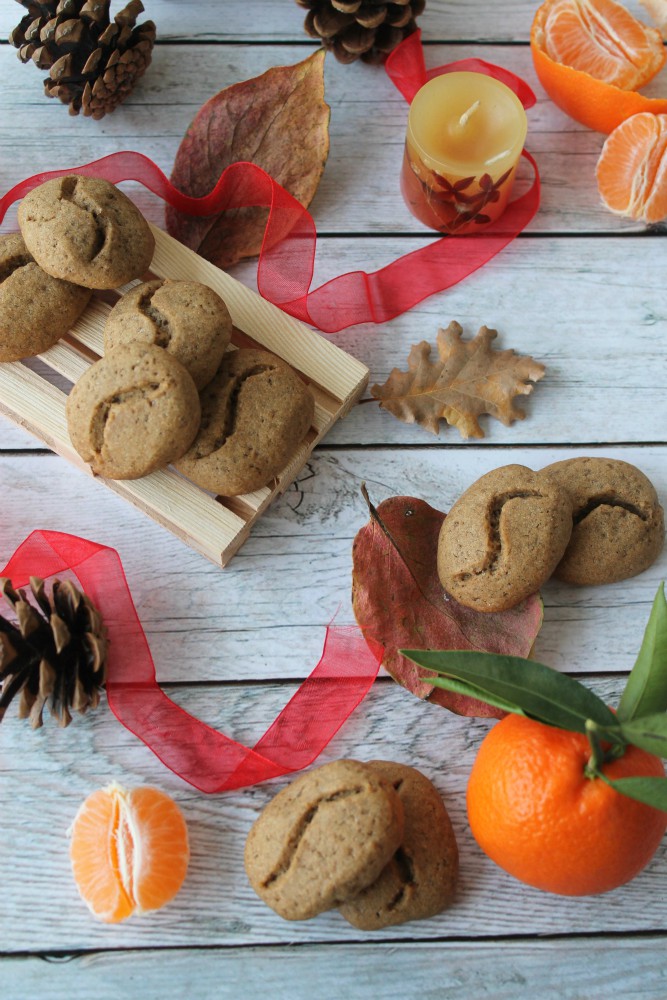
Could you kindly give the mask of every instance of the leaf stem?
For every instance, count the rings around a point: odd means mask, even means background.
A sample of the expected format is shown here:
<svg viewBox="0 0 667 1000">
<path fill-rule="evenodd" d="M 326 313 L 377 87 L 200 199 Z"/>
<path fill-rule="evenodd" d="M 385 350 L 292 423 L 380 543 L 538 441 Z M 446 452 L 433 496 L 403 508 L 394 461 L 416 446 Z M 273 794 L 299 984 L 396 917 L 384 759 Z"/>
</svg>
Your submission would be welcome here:
<svg viewBox="0 0 667 1000">
<path fill-rule="evenodd" d="M 371 520 L 375 522 L 386 536 L 395 549 L 401 554 L 399 547 L 381 518 L 376 508 L 370 499 L 365 481 L 361 482 L 360 490 L 368 508 Z"/>
<path fill-rule="evenodd" d="M 627 742 L 617 735 L 610 732 L 590 718 L 585 721 L 585 728 L 591 749 L 591 755 L 584 769 L 586 776 L 591 779 L 602 776 L 602 764 L 611 762 L 623 756 L 627 747 Z M 612 743 L 605 751 L 601 743 L 601 738 Z"/>
<path fill-rule="evenodd" d="M 589 741 L 591 749 L 591 755 L 583 771 L 588 779 L 593 779 L 599 776 L 604 758 L 604 752 L 602 748 L 598 730 L 598 725 L 591 719 L 586 719 L 585 726 L 586 735 Z"/>
</svg>

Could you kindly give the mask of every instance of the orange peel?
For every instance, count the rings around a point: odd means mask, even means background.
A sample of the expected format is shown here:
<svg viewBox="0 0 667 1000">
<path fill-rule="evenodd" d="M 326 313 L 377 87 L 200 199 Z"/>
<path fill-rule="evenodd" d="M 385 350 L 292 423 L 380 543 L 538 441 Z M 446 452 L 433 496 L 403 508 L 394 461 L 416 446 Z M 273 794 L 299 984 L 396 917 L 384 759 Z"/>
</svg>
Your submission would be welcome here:
<svg viewBox="0 0 667 1000">
<path fill-rule="evenodd" d="M 537 11 L 531 28 L 530 43 L 535 69 L 539 80 L 547 94 L 558 107 L 575 120 L 596 131 L 608 134 L 629 117 L 642 112 L 657 114 L 667 114 L 667 98 L 650 98 L 636 91 L 625 90 L 592 76 L 588 73 L 555 61 L 546 53 L 545 22 L 554 0 L 547 0 Z"/>
</svg>

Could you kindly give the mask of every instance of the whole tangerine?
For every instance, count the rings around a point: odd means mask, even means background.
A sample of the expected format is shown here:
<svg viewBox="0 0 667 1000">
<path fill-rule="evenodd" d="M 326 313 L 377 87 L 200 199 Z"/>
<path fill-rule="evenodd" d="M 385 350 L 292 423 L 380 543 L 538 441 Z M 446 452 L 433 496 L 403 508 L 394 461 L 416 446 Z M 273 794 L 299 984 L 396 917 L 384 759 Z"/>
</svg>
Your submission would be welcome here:
<svg viewBox="0 0 667 1000">
<path fill-rule="evenodd" d="M 497 723 L 484 739 L 472 769 L 467 790 L 468 816 L 472 833 L 483 851 L 499 866 L 524 883 L 552 893 L 573 896 L 605 893 L 633 879 L 652 859 L 667 827 L 667 813 L 618 793 L 599 777 L 588 777 L 585 769 L 592 752 L 587 737 L 512 714 Z M 622 756 L 602 766 L 603 773 L 612 779 L 636 776 L 665 776 L 661 759 L 630 744 Z"/>
</svg>

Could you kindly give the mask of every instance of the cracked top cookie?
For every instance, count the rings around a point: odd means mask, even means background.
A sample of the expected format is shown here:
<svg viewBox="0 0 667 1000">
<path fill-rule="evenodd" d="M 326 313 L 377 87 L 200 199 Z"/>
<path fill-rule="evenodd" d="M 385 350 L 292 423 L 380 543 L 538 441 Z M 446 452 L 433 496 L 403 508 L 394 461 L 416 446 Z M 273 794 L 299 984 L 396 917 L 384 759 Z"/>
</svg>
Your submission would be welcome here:
<svg viewBox="0 0 667 1000">
<path fill-rule="evenodd" d="M 606 584 L 629 578 L 647 569 L 661 552 L 664 542 L 664 514 L 655 489 L 647 477 L 633 465 L 619 460 L 593 457 L 580 457 L 551 464 L 542 470 L 542 474 L 553 479 L 571 495 L 573 503 L 573 525 L 571 538 L 564 555 L 553 574 L 560 579 L 576 585 Z"/>
<path fill-rule="evenodd" d="M 538 589 L 552 574 L 564 553 L 572 531 L 572 501 L 569 493 L 552 478 L 519 465 L 509 465 L 493 470 L 480 478 L 455 503 L 443 522 L 439 537 L 437 562 L 439 578 L 446 591 L 462 604 L 479 611 L 502 611 L 515 606 Z"/>
<path fill-rule="evenodd" d="M 202 415 L 200 430 L 190 449 L 175 465 L 178 470 L 198 485 L 217 494 L 231 496 L 247 493 L 265 486 L 280 473 L 307 432 L 313 420 L 314 399 L 307 387 L 284 361 L 271 353 L 254 349 L 240 349 L 226 354 L 216 376 L 201 393 Z"/>
<path fill-rule="evenodd" d="M 50 347 L 71 328 L 87 305 L 91 294 L 90 290 L 47 274 L 34 260 L 20 234 L 0 235 L 0 362 L 14 361 L 39 354 Z"/>
<path fill-rule="evenodd" d="M 69 175 L 48 181 L 31 191 L 18 206 L 18 218 L 20 229 L 29 251 L 40 266 L 51 275 L 89 288 L 100 289 L 115 288 L 142 275 L 150 265 L 154 250 L 154 239 L 148 224 L 134 204 L 115 186 L 104 179 Z"/>
<path fill-rule="evenodd" d="M 109 314 L 104 331 L 105 350 L 133 342 L 151 343 L 163 348 L 179 360 L 190 373 L 198 389 L 202 389 L 215 376 L 231 338 L 232 320 L 226 305 L 220 296 L 211 288 L 198 282 L 155 279 L 137 286 L 121 297 Z"/>
<path fill-rule="evenodd" d="M 308 919 L 343 902 L 373 882 L 401 844 L 404 822 L 403 805 L 392 785 L 373 769 L 357 761 L 344 759 L 323 765 L 300 776 L 275 796 L 264 809 L 249 832 L 244 853 L 245 868 L 252 888 L 279 915 L 288 920 Z"/>
<path fill-rule="evenodd" d="M 74 447 L 83 460 L 91 466 L 94 473 L 113 479 L 135 479 L 166 466 L 181 456 L 191 443 L 199 425 L 200 413 L 199 397 L 192 378 L 178 361 L 161 348 L 152 345 L 132 344 L 115 348 L 90 367 L 77 382 L 68 397 L 66 410 L 69 434 Z"/>
</svg>

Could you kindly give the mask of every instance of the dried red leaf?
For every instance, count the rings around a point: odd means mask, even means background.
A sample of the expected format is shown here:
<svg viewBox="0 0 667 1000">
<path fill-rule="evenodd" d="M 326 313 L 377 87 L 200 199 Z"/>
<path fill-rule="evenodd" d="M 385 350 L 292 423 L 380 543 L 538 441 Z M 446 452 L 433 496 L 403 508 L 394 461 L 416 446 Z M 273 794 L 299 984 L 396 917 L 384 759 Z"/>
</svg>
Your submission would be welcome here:
<svg viewBox="0 0 667 1000">
<path fill-rule="evenodd" d="M 353 610 L 358 623 L 368 638 L 380 643 L 385 649 L 383 665 L 394 679 L 418 697 L 438 704 L 460 715 L 499 718 L 505 713 L 472 698 L 433 687 L 423 679 L 432 675 L 401 655 L 398 649 L 470 649 L 528 657 L 542 623 L 543 607 L 539 594 L 533 595 L 512 610 L 496 613 L 482 613 L 463 607 L 444 591 L 438 577 L 436 565 L 438 535 L 445 515 L 420 499 L 399 496 L 387 499 L 375 509 L 367 499 L 372 518 L 356 535 L 353 546 Z"/>
<path fill-rule="evenodd" d="M 171 178 L 172 183 L 187 195 L 201 197 L 211 192 L 226 166 L 238 161 L 253 162 L 264 169 L 306 208 L 314 196 L 323 172 L 329 149 L 329 107 L 324 101 L 324 50 L 320 49 L 304 61 L 292 66 L 273 67 L 261 76 L 227 87 L 205 103 L 193 120 L 178 150 Z M 259 254 L 268 213 L 265 208 L 246 208 L 230 210 L 205 218 L 192 217 L 169 207 L 166 214 L 167 230 L 171 235 L 218 266 L 225 268 L 244 258 Z"/>
</svg>

